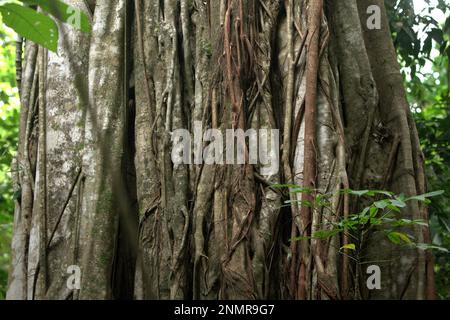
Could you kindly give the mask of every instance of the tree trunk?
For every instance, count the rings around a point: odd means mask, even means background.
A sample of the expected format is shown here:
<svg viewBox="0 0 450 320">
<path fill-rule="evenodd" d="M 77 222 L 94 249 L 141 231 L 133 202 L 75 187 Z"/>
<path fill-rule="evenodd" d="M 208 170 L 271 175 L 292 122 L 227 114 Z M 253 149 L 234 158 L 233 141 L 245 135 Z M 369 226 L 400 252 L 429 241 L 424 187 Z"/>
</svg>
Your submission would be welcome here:
<svg viewBox="0 0 450 320">
<path fill-rule="evenodd" d="M 13 259 L 7 298 L 12 299 L 339 299 L 416 299 L 434 298 L 432 256 L 414 249 L 393 245 L 379 233 L 367 234 L 358 264 L 339 249 L 350 241 L 346 233 L 324 240 L 305 238 L 290 242 L 292 237 L 311 235 L 327 224 L 362 209 L 366 201 L 337 192 L 341 189 L 378 189 L 413 195 L 425 192 L 424 163 L 402 82 L 382 0 L 341 1 L 303 0 L 162 0 L 158 1 L 92 0 L 66 0 L 92 17 L 93 32 L 88 36 L 61 24 L 58 55 L 26 42 L 21 91 L 20 145 L 17 160 L 21 197 L 16 209 L 13 244 Z M 184 128 L 194 134 L 199 124 L 226 134 L 226 129 L 280 129 L 280 148 L 268 144 L 268 152 L 281 154 L 278 173 L 267 173 L 262 164 L 250 164 L 251 150 L 245 150 L 245 164 L 173 164 L 173 132 Z M 286 194 L 273 184 L 297 184 L 318 192 L 336 194 L 331 198 L 332 211 L 305 205 L 306 201 L 314 201 L 314 193 Z M 366 268 L 369 263 L 381 266 L 381 290 L 369 290 L 366 286 Z M 367 9 L 371 4 L 381 7 L 381 30 L 367 29 Z M 426 207 L 412 201 L 402 213 L 402 217 L 427 220 Z M 81 285 L 79 291 L 67 286 L 67 267 L 75 265 L 81 268 Z M 421 243 L 428 239 L 428 228 L 416 227 L 409 232 Z M 190 156 L 208 145 L 193 141 Z M 282 206 L 285 200 L 293 200 L 290 207 Z M 225 145 L 223 154 L 235 148 Z"/>
</svg>

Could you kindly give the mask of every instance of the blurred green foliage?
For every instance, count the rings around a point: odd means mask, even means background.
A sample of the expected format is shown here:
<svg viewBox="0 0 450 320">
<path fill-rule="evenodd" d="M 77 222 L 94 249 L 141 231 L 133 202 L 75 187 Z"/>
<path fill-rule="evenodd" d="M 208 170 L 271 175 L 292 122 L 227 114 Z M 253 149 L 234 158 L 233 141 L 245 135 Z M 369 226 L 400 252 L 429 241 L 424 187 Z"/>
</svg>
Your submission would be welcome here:
<svg viewBox="0 0 450 320">
<path fill-rule="evenodd" d="M 441 56 L 436 58 L 433 65 L 433 74 L 425 77 L 422 85 L 429 90 L 423 90 L 422 95 L 409 94 L 412 105 L 416 110 L 415 116 L 421 142 L 426 161 L 426 167 L 429 189 L 434 190 L 442 188 L 446 191 L 447 197 L 441 197 L 431 204 L 430 210 L 432 237 L 434 244 L 450 248 L 450 203 L 449 199 L 450 189 L 450 118 L 449 114 L 450 98 L 448 84 L 448 71 L 445 66 L 448 62 L 448 57 Z M 436 251 L 436 267 L 437 285 L 439 296 L 444 299 L 450 299 L 450 256 Z"/>
<path fill-rule="evenodd" d="M 16 87 L 15 72 L 15 55 L 14 34 L 10 31 L 5 29 L 0 17 L 0 125 L 0 299 L 4 298 L 6 290 L 7 281 L 10 258 L 10 245 L 12 234 L 12 229 L 14 205 L 12 184 L 10 178 L 11 162 L 16 152 L 17 148 L 19 116 L 19 106 L 18 91 Z"/>
</svg>

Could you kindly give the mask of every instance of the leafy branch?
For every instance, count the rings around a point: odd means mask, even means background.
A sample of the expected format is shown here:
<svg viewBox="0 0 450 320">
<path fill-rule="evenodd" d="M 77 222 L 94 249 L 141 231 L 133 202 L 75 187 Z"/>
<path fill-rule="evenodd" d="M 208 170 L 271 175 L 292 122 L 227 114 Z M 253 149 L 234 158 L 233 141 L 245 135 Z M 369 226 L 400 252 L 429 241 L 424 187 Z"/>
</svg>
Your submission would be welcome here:
<svg viewBox="0 0 450 320">
<path fill-rule="evenodd" d="M 85 33 L 91 33 L 91 24 L 88 16 L 79 9 L 68 5 L 59 0 L 23 0 L 19 1 L 0 1 L 0 12 L 3 18 L 3 22 L 17 33 L 29 40 L 34 42 L 56 53 L 59 37 L 59 31 L 56 20 L 67 24 Z M 37 8 L 41 9 L 38 12 Z"/>
<path fill-rule="evenodd" d="M 402 194 L 398 195 L 388 191 L 380 190 L 358 190 L 344 189 L 339 191 L 340 194 L 347 194 L 359 197 L 386 197 L 383 199 L 374 201 L 360 212 L 355 214 L 350 214 L 347 218 L 341 217 L 335 222 L 329 220 L 322 224 L 322 228 L 317 230 L 310 236 L 300 236 L 292 238 L 291 241 L 299 241 L 307 239 L 315 239 L 324 240 L 341 234 L 345 234 L 355 240 L 359 240 L 364 236 L 380 226 L 389 241 L 397 245 L 409 245 L 422 250 L 439 250 L 443 252 L 449 252 L 446 248 L 424 243 L 415 243 L 412 236 L 402 231 L 405 227 L 420 226 L 429 226 L 424 220 L 418 219 L 412 220 L 398 217 L 398 213 L 411 201 L 418 201 L 427 204 L 431 202 L 429 198 L 442 195 L 444 191 L 436 191 L 420 195 L 408 197 Z M 275 188 L 288 189 L 290 193 L 315 193 L 316 195 L 313 202 L 298 200 L 289 200 L 285 201 L 285 206 L 289 206 L 295 203 L 304 206 L 310 207 L 314 210 L 322 208 L 328 210 L 333 215 L 337 215 L 332 208 L 330 199 L 334 196 L 331 193 L 322 194 L 319 190 L 314 190 L 296 185 L 279 184 L 274 186 Z M 339 251 L 341 254 L 344 249 L 354 251 L 358 251 L 362 247 L 362 243 L 349 243 L 342 246 Z"/>
</svg>

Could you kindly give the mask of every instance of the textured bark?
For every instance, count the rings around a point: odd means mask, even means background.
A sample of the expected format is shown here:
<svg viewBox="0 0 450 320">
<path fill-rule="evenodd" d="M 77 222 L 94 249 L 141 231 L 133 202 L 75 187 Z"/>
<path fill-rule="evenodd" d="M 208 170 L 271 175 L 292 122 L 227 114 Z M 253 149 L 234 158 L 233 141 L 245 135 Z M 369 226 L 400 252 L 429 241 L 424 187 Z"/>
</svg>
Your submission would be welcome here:
<svg viewBox="0 0 450 320">
<path fill-rule="evenodd" d="M 290 241 L 292 237 L 309 235 L 361 209 L 366 201 L 339 194 L 339 189 L 382 189 L 412 195 L 425 192 L 423 160 L 414 123 L 410 115 L 382 1 L 234 0 L 87 1 L 67 0 L 92 16 L 93 31 L 89 36 L 62 25 L 58 56 L 27 42 L 20 89 L 22 105 L 16 185 L 22 192 L 15 213 L 12 263 L 8 299 L 368 299 L 433 298 L 433 276 L 431 255 L 392 245 L 376 232 L 365 238 L 362 262 L 382 261 L 382 290 L 368 291 L 365 285 L 365 271 L 338 250 L 350 241 L 346 233 L 326 240 L 310 239 Z M 187 129 L 193 134 L 199 121 L 203 127 L 219 129 L 225 137 L 226 129 L 280 129 L 280 151 L 267 144 L 268 152 L 281 152 L 279 174 L 266 174 L 263 164 L 249 165 L 251 152 L 245 144 L 245 164 L 173 164 L 171 157 L 173 142 L 170 137 L 176 129 Z M 332 210 L 297 205 L 299 199 L 312 201 L 314 194 L 285 193 L 272 187 L 279 183 L 292 183 L 335 195 L 331 200 Z M 366 8 L 371 4 L 378 4 L 383 10 L 382 30 L 366 30 Z M 69 290 L 66 284 L 69 265 L 81 266 L 81 290 Z M 427 219 L 426 208 L 414 202 L 401 214 L 405 217 Z M 410 232 L 421 242 L 430 240 L 426 228 L 418 227 Z M 212 140 L 200 144 L 192 141 L 192 158 Z M 205 148 L 205 154 L 214 157 L 213 148 Z M 223 155 L 236 146 L 224 145 Z M 290 207 L 282 206 L 284 200 L 293 200 Z"/>
</svg>

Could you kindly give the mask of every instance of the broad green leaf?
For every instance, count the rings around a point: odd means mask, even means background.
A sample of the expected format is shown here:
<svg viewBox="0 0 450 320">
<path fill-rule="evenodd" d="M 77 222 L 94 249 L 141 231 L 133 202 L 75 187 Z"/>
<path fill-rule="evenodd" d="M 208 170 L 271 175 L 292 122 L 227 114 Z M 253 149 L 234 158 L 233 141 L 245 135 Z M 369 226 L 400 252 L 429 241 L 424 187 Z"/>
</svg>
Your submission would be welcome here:
<svg viewBox="0 0 450 320">
<path fill-rule="evenodd" d="M 386 200 L 379 200 L 381 201 L 376 201 L 374 204 L 377 208 L 382 209 L 386 208 L 388 205 L 388 201 Z"/>
<path fill-rule="evenodd" d="M 296 241 L 298 241 L 308 240 L 312 237 L 300 236 L 296 236 L 298 237 L 294 237 L 288 240 L 291 242 Z"/>
<path fill-rule="evenodd" d="M 406 197 L 404 193 L 401 193 L 398 195 L 394 197 L 399 200 L 404 201 L 406 200 Z"/>
<path fill-rule="evenodd" d="M 442 195 L 446 192 L 443 190 L 438 190 L 436 191 L 430 192 L 423 195 L 423 196 L 428 198 L 429 197 L 433 197 L 441 195 Z"/>
<path fill-rule="evenodd" d="M 350 244 L 345 245 L 340 248 L 341 250 L 343 249 L 356 250 L 356 245 L 352 243 Z"/>
<path fill-rule="evenodd" d="M 407 234 L 399 232 L 397 232 L 397 233 L 401 240 L 402 240 L 407 243 L 411 243 L 411 241 Z"/>
<path fill-rule="evenodd" d="M 370 218 L 369 216 L 362 216 L 361 218 L 360 216 L 359 224 L 364 225 L 368 223 Z"/>
<path fill-rule="evenodd" d="M 55 17 L 57 19 L 68 24 L 81 31 L 87 33 L 91 32 L 91 26 L 89 17 L 83 12 L 79 9 L 68 5 L 60 0 L 20 0 L 23 2 L 30 5 L 38 5 L 41 9 Z"/>
<path fill-rule="evenodd" d="M 428 227 L 430 225 L 424 220 L 419 219 L 417 220 L 413 220 L 412 223 L 414 225 L 419 225 Z"/>
<path fill-rule="evenodd" d="M 392 203 L 388 203 L 387 208 L 393 211 L 400 212 L 401 212 L 400 208 L 396 206 L 391 204 Z"/>
<path fill-rule="evenodd" d="M 400 244 L 401 242 L 400 238 L 395 233 L 391 232 L 387 234 L 388 239 L 393 243 L 396 244 Z"/>
<path fill-rule="evenodd" d="M 312 193 L 313 191 L 313 190 L 309 188 L 305 188 L 299 187 L 298 186 L 294 188 L 291 188 L 290 192 L 293 193 Z"/>
<path fill-rule="evenodd" d="M 299 188 L 299 186 L 294 184 L 274 184 L 273 183 L 272 188 L 279 189 L 284 189 Z"/>
<path fill-rule="evenodd" d="M 425 250 L 435 250 L 440 251 L 446 253 L 450 253 L 448 249 L 445 248 L 440 246 L 423 243 L 419 243 L 415 245 L 418 249 Z"/>
<path fill-rule="evenodd" d="M 401 219 L 393 222 L 392 221 L 392 225 L 396 227 L 403 226 L 415 225 L 428 226 L 428 224 L 423 220 L 415 220 L 405 219 Z"/>
<path fill-rule="evenodd" d="M 435 191 L 420 195 L 410 197 L 406 200 L 410 200 L 425 201 L 426 199 L 426 198 L 438 196 L 444 194 L 444 190 L 438 190 L 440 191 Z"/>
<path fill-rule="evenodd" d="M 388 233 L 388 236 L 389 240 L 395 244 L 401 244 L 402 241 L 406 243 L 410 244 L 411 242 L 410 238 L 404 233 L 399 232 L 395 231 L 392 231 Z"/>
<path fill-rule="evenodd" d="M 50 18 L 29 8 L 16 4 L 8 3 L 0 6 L 0 12 L 6 25 L 15 30 L 17 33 L 30 40 L 54 52 L 57 52 L 58 38 L 59 32 L 56 23 Z"/>
<path fill-rule="evenodd" d="M 320 194 L 315 197 L 314 201 L 316 205 L 316 206 L 321 207 L 327 206 L 331 205 L 330 200 L 329 202 L 325 195 L 320 195 Z"/>
<path fill-rule="evenodd" d="M 331 230 L 321 230 L 317 231 L 313 234 L 313 238 L 320 239 L 326 239 L 334 236 L 338 234 L 344 230 L 340 229 L 333 229 Z"/>
<path fill-rule="evenodd" d="M 376 225 L 380 225 L 382 224 L 382 220 L 377 218 L 371 218 L 370 220 L 370 224 L 375 226 Z"/>
<path fill-rule="evenodd" d="M 357 196 L 361 196 L 365 195 L 369 193 L 369 190 L 359 190 L 359 191 L 348 189 L 343 189 L 341 192 L 341 193 L 354 195 Z"/>
<path fill-rule="evenodd" d="M 371 207 L 366 207 L 366 209 L 365 207 L 359 215 L 362 216 L 366 215 L 369 211 L 370 211 Z"/>
<path fill-rule="evenodd" d="M 341 221 L 337 224 L 338 226 L 344 229 L 349 229 L 353 230 L 355 226 L 356 226 L 360 223 L 358 221 L 354 221 L 353 217 L 349 219 L 345 219 Z"/>
<path fill-rule="evenodd" d="M 390 200 L 390 203 L 394 206 L 399 208 L 403 208 L 406 207 L 406 203 L 400 199 L 398 198 Z"/>
<path fill-rule="evenodd" d="M 370 212 L 369 214 L 370 218 L 375 218 L 378 212 L 378 208 L 374 206 L 375 207 L 370 207 Z"/>
</svg>

